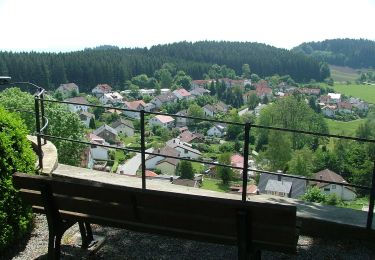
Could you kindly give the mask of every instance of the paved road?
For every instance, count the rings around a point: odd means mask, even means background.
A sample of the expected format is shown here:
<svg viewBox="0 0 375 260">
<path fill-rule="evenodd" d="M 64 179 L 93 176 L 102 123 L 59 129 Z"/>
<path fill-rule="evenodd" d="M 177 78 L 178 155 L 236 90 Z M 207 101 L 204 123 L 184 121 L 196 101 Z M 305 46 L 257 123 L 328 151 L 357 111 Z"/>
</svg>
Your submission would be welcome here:
<svg viewBox="0 0 375 260">
<path fill-rule="evenodd" d="M 141 165 L 141 154 L 139 153 L 138 152 L 135 156 L 128 160 L 123 164 L 120 164 L 117 170 L 117 173 L 119 173 L 122 171 L 123 174 L 132 175 L 136 175 L 136 173 L 138 169 Z M 145 151 L 147 152 L 153 152 L 153 148 L 150 148 Z M 146 160 L 149 155 L 147 154 L 146 154 L 145 156 Z"/>
</svg>

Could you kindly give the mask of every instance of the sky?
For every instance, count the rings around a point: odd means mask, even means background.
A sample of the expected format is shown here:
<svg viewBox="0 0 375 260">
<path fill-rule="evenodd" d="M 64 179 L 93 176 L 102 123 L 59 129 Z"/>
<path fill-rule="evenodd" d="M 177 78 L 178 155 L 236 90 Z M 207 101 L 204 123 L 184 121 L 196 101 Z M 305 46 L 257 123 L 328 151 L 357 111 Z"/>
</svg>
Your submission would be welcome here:
<svg viewBox="0 0 375 260">
<path fill-rule="evenodd" d="M 289 49 L 304 42 L 338 38 L 362 38 L 375 40 L 375 0 L 229 0 L 95 0 L 0 0 L 0 51 L 34 51 L 65 52 L 103 45 L 113 45 L 121 47 L 149 47 L 153 45 L 185 41 L 217 40 L 258 42 Z"/>
</svg>

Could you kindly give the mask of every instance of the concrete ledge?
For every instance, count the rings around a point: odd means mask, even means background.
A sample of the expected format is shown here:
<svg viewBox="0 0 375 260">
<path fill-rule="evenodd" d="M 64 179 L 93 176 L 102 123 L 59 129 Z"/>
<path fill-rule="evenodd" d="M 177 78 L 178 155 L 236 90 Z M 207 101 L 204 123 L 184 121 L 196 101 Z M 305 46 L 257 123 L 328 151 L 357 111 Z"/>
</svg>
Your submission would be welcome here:
<svg viewBox="0 0 375 260">
<path fill-rule="evenodd" d="M 43 167 L 40 171 L 44 174 L 46 174 L 52 176 L 52 172 L 57 168 L 58 164 L 58 155 L 56 147 L 49 141 L 48 140 L 46 144 L 44 144 L 44 140 L 42 138 L 42 143 L 43 163 Z M 34 150 L 36 150 L 38 146 L 37 143 L 37 137 L 28 135 L 27 138 L 32 144 Z M 36 165 L 39 166 L 39 160 L 37 160 Z"/>
<path fill-rule="evenodd" d="M 295 205 L 297 209 L 297 218 L 301 223 L 300 234 L 319 237 L 344 238 L 369 239 L 375 240 L 374 222 L 371 230 L 365 229 L 367 218 L 367 212 L 345 208 L 321 205 L 321 204 L 305 202 L 300 200 L 266 195 L 257 195 L 253 196 L 248 196 L 248 200 L 267 203 Z M 96 171 L 88 169 L 59 164 L 55 171 L 51 175 L 68 178 L 85 179 L 106 183 L 131 187 L 142 188 L 141 178 Z M 240 200 L 242 199 L 240 195 L 211 191 L 198 188 L 188 187 L 176 185 L 164 181 L 147 179 L 146 184 L 147 189 L 164 191 L 204 196 Z"/>
</svg>

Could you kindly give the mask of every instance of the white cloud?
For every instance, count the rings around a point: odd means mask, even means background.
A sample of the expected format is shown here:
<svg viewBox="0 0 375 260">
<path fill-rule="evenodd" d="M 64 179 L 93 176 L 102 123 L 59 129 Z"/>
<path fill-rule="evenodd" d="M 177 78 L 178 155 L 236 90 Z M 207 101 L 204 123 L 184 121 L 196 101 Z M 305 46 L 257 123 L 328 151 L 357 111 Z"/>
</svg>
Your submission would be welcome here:
<svg viewBox="0 0 375 260">
<path fill-rule="evenodd" d="M 114 0 L 67 0 L 63 1 L 51 0 L 0 0 L 0 22 L 2 26 L 0 39 L 0 50 L 47 50 L 60 51 L 73 50 L 105 44 L 117 45 L 121 47 L 150 46 L 155 44 L 173 42 L 185 40 L 190 41 L 209 40 L 248 41 L 262 42 L 279 47 L 290 48 L 306 41 L 315 41 L 331 38 L 364 38 L 375 39 L 375 33 L 371 28 L 375 22 L 375 1 L 357 0 L 328 1 L 322 0 L 311 1 L 293 0 L 252 0 L 211 1 L 207 0 L 176 1 L 162 0 L 157 1 L 147 0 L 128 1 Z"/>
</svg>

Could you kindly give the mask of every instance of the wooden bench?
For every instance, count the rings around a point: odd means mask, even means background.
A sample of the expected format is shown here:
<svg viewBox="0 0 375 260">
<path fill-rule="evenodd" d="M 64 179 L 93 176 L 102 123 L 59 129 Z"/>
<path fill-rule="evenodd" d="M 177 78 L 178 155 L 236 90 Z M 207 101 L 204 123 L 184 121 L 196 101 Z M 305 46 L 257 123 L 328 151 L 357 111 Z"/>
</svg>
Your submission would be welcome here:
<svg viewBox="0 0 375 260">
<path fill-rule="evenodd" d="M 14 173 L 13 178 L 14 186 L 20 190 L 20 194 L 24 201 L 32 205 L 35 212 L 46 213 L 49 229 L 49 242 L 48 257 L 54 259 L 58 259 L 60 255 L 60 244 L 61 238 L 66 229 L 75 223 L 79 223 L 83 244 L 86 248 L 93 238 L 89 222 L 93 223 L 139 231 L 215 243 L 238 246 L 238 259 L 260 258 L 260 250 L 269 250 L 290 253 L 295 253 L 298 237 L 296 225 L 296 206 L 250 202 L 244 202 L 236 200 L 181 194 L 106 184 L 94 181 L 71 179 Z"/>
</svg>

